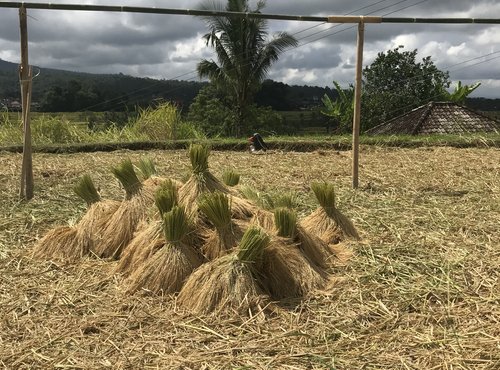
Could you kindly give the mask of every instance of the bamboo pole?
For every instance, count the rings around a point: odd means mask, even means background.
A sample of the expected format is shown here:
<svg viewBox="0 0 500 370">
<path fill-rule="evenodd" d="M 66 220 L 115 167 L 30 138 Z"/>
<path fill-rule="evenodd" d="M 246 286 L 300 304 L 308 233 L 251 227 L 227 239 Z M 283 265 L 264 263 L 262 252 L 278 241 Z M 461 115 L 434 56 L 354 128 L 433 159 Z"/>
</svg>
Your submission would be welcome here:
<svg viewBox="0 0 500 370">
<path fill-rule="evenodd" d="M 24 136 L 23 139 L 23 154 L 21 174 L 20 198 L 28 200 L 33 199 L 34 190 L 34 186 L 32 162 L 32 145 L 31 140 L 30 117 L 31 93 L 32 70 L 29 65 L 28 60 L 28 45 L 27 22 L 27 15 L 26 8 L 22 6 L 19 9 L 21 45 L 21 64 L 19 70 L 19 74 L 21 87 L 22 103 L 22 120 Z"/>
<path fill-rule="evenodd" d="M 352 153 L 352 188 L 357 189 L 359 185 L 359 140 L 360 128 L 361 106 L 361 93 L 363 54 L 364 42 L 364 21 L 362 20 L 358 23 L 357 46 L 356 73 L 355 78 L 354 114 L 353 121 L 353 130 Z"/>
<path fill-rule="evenodd" d="M 18 8 L 23 7 L 30 9 L 67 10 L 113 12 L 156 14 L 187 15 L 196 16 L 243 16 L 251 18 L 256 18 L 295 21 L 325 22 L 334 23 L 358 23 L 360 16 L 317 16 L 276 14 L 260 13 L 244 13 L 209 10 L 187 9 L 158 8 L 122 6 L 82 4 L 60 4 L 46 3 L 16 2 L 5 1 L 0 3 L 0 8 Z M 423 23 L 456 24 L 500 24 L 500 18 L 417 18 L 395 17 L 386 17 L 368 16 L 366 23 Z"/>
</svg>

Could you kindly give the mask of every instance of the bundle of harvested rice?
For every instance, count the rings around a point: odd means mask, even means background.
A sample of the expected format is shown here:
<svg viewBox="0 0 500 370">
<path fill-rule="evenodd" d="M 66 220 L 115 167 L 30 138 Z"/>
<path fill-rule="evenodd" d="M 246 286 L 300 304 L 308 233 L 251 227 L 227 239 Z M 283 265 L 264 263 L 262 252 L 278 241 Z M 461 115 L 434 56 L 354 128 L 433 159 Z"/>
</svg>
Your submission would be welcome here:
<svg viewBox="0 0 500 370">
<path fill-rule="evenodd" d="M 262 271 L 264 285 L 273 299 L 280 300 L 286 298 L 293 298 L 304 297 L 318 289 L 322 289 L 328 282 L 330 277 L 326 271 L 320 267 L 310 262 L 299 249 L 299 244 L 293 242 L 290 238 L 274 237 L 269 245 L 264 251 Z"/>
<path fill-rule="evenodd" d="M 311 187 L 320 205 L 320 207 L 302 221 L 301 226 L 312 234 L 316 235 L 328 244 L 334 244 L 338 243 L 346 238 L 360 239 L 359 234 L 351 221 L 335 207 L 335 196 L 334 185 L 327 183 L 313 183 Z"/>
<path fill-rule="evenodd" d="M 309 260 L 299 249 L 300 242 L 296 241 L 297 235 L 297 216 L 294 211 L 284 208 L 279 208 L 274 212 L 277 237 L 273 238 L 272 242 L 264 251 L 262 273 L 264 277 L 264 283 L 271 296 L 275 299 L 292 298 L 305 296 L 311 291 L 322 288 L 328 280 L 328 274 L 318 265 Z"/>
<path fill-rule="evenodd" d="M 183 240 L 190 227 L 188 219 L 183 208 L 176 206 L 169 212 L 163 214 L 163 233 L 164 239 L 162 244 L 157 251 L 133 272 L 128 281 L 129 286 L 128 291 L 130 293 L 140 290 L 157 294 L 171 294 L 179 291 L 186 279 L 191 273 L 195 269 L 203 263 L 201 257 L 193 247 L 183 242 Z"/>
<path fill-rule="evenodd" d="M 238 185 L 238 184 L 240 180 L 240 174 L 231 169 L 230 169 L 223 171 L 222 177 L 224 184 L 228 186 L 234 187 L 234 186 Z"/>
<path fill-rule="evenodd" d="M 292 239 L 295 238 L 297 230 L 297 214 L 293 211 L 287 208 L 279 208 L 274 211 L 274 218 L 275 224 L 277 231 L 278 236 L 283 237 L 287 237 Z"/>
<path fill-rule="evenodd" d="M 204 240 L 202 251 L 205 256 L 209 261 L 220 257 L 230 252 L 237 244 L 243 234 L 243 226 L 241 222 L 231 220 L 231 211 L 230 202 L 228 196 L 220 192 L 213 192 L 215 193 L 204 194 L 198 204 L 200 210 L 216 228 L 214 229 L 208 229 L 203 236 Z"/>
<path fill-rule="evenodd" d="M 156 167 L 153 160 L 149 157 L 145 157 L 147 158 L 141 158 L 138 163 L 137 166 L 144 180 L 154 176 L 158 173 L 157 172 Z"/>
<path fill-rule="evenodd" d="M 96 246 L 101 243 L 103 232 L 110 218 L 116 211 L 120 205 L 120 201 L 110 200 L 102 200 L 89 174 L 87 174 L 82 177 L 74 188 L 75 193 L 81 197 L 86 202 L 88 207 L 85 214 L 76 226 L 77 233 L 73 247 L 73 251 L 76 257 L 81 257 L 90 253 L 96 253 Z"/>
<path fill-rule="evenodd" d="M 257 269 L 261 262 L 263 252 L 270 240 L 269 236 L 259 227 L 253 226 L 248 229 L 243 236 L 238 248 L 235 252 L 204 264 L 190 275 L 182 289 L 178 298 L 179 303 L 196 313 L 206 314 L 211 313 L 217 313 L 228 310 L 234 310 L 240 313 L 249 313 L 259 309 L 259 305 L 263 300 L 263 292 L 256 279 Z"/>
<path fill-rule="evenodd" d="M 140 222 L 147 218 L 149 208 L 152 206 L 154 193 L 151 189 L 143 186 L 136 174 L 131 161 L 127 159 L 118 166 L 113 169 L 114 176 L 120 181 L 126 192 L 125 198 L 116 211 L 111 217 L 104 230 L 102 238 L 100 242 L 96 247 L 96 254 L 102 258 L 111 258 L 116 259 L 120 257 L 121 253 L 131 240 Z"/>
<path fill-rule="evenodd" d="M 209 146 L 198 144 L 192 144 L 189 149 L 189 156 L 193 172 L 188 180 L 179 190 L 179 203 L 185 207 L 187 211 L 191 216 L 196 217 L 198 209 L 197 202 L 198 197 L 202 194 L 209 192 L 219 191 L 226 194 L 231 194 L 228 188 L 223 184 L 209 171 L 208 163 L 208 159 L 210 152 Z M 231 201 L 232 203 L 232 211 L 233 217 L 246 219 L 252 216 L 255 210 L 254 206 L 246 200 L 233 196 Z"/>
<path fill-rule="evenodd" d="M 77 233 L 76 227 L 68 226 L 60 226 L 50 230 L 42 239 L 37 242 L 31 254 L 33 258 L 41 259 L 72 260 L 81 257 L 80 255 L 76 255 L 73 246 Z"/>
<path fill-rule="evenodd" d="M 123 251 L 117 266 L 115 272 L 120 273 L 126 276 L 133 272 L 158 250 L 164 245 L 164 238 L 162 237 L 163 223 L 163 215 L 171 211 L 173 207 L 177 205 L 177 188 L 171 180 L 166 180 L 155 193 L 155 203 L 161 216 L 159 220 L 153 220 L 149 222 L 144 222 L 139 225 L 135 234 L 131 241 Z"/>
</svg>

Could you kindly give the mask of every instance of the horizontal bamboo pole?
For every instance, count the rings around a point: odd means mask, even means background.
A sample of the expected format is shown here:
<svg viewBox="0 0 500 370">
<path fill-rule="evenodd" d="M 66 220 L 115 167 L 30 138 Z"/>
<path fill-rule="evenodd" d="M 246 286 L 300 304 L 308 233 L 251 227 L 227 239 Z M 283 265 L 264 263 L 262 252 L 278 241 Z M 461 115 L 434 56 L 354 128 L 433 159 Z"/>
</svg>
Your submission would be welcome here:
<svg viewBox="0 0 500 370">
<path fill-rule="evenodd" d="M 366 23 L 381 23 L 382 21 L 382 17 L 374 16 L 329 16 L 328 18 L 328 22 L 331 23 L 357 23 L 361 22 Z"/>
<path fill-rule="evenodd" d="M 68 10 L 91 11 L 115 12 L 158 14 L 186 15 L 197 16 L 243 16 L 251 18 L 256 18 L 280 20 L 339 23 L 358 23 L 362 21 L 365 23 L 428 23 L 451 24 L 500 24 L 500 19 L 494 18 L 408 18 L 400 17 L 352 16 L 313 16 L 272 14 L 260 13 L 244 13 L 221 11 L 186 9 L 178 9 L 124 6 L 96 5 L 80 4 L 63 4 L 41 3 L 19 2 L 0 2 L 0 8 L 19 8 L 23 6 L 28 9 Z"/>
</svg>

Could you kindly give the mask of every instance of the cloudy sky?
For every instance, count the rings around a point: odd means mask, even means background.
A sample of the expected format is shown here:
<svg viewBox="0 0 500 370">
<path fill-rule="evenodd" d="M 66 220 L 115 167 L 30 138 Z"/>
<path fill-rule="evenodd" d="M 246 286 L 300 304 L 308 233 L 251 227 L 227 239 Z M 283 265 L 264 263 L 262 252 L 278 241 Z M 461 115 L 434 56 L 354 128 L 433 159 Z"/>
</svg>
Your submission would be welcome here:
<svg viewBox="0 0 500 370">
<path fill-rule="evenodd" d="M 211 58 L 213 54 L 200 37 L 207 31 L 203 20 L 192 16 L 161 15 L 41 10 L 28 11 L 29 54 L 30 63 L 39 66 L 97 73 L 121 73 L 150 78 L 197 80 L 196 65 L 202 58 Z M 370 64 L 378 53 L 402 45 L 408 50 L 419 49 L 419 59 L 429 55 L 440 70 L 449 70 L 452 81 L 467 83 L 481 82 L 482 86 L 472 96 L 500 97 L 500 25 L 447 25 L 389 24 L 366 25 L 364 65 Z M 269 77 L 289 84 L 331 86 L 334 79 L 344 85 L 353 83 L 356 46 L 356 28 L 351 25 L 341 25 L 298 22 L 269 21 L 270 34 L 277 31 L 286 31 L 298 38 L 300 46 L 283 54 L 279 62 L 272 67 Z M 311 0 L 305 1 L 267 0 L 266 13 L 305 15 L 378 15 L 392 17 L 455 17 L 500 18 L 500 0 Z M 0 8 L 0 59 L 19 63 L 19 26 L 17 9 Z M 69 3 L 176 8 L 196 8 L 201 0 L 110 0 L 100 1 L 52 0 L 51 3 Z"/>
</svg>

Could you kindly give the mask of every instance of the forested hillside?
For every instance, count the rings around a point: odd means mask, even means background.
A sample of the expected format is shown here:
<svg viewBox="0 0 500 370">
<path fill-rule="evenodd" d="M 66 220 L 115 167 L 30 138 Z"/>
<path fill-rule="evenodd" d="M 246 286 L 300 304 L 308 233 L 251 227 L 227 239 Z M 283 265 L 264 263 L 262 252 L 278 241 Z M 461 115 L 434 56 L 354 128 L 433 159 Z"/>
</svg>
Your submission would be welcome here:
<svg viewBox="0 0 500 370">
<path fill-rule="evenodd" d="M 139 105 L 147 105 L 158 98 L 175 102 L 183 107 L 189 106 L 198 92 L 207 83 L 198 81 L 160 80 L 134 77 L 121 74 L 92 74 L 34 67 L 34 74 L 40 73 L 33 82 L 33 101 L 38 103 L 41 111 L 56 111 L 60 112 L 85 110 L 100 111 L 119 111 Z M 326 93 L 335 98 L 335 91 L 329 88 L 306 86 L 290 86 L 283 83 L 266 80 L 256 98 L 256 104 L 263 106 L 270 106 L 275 110 L 284 111 L 297 110 L 319 105 L 322 96 Z M 17 64 L 0 60 L 0 99 L 19 99 L 20 91 L 17 70 Z"/>
</svg>

